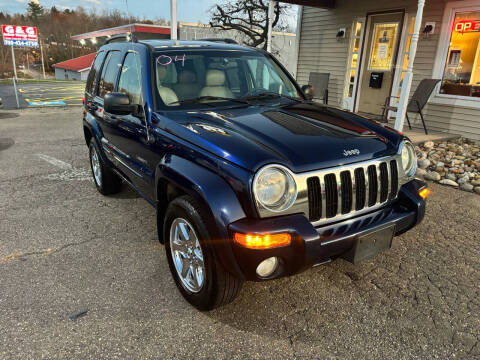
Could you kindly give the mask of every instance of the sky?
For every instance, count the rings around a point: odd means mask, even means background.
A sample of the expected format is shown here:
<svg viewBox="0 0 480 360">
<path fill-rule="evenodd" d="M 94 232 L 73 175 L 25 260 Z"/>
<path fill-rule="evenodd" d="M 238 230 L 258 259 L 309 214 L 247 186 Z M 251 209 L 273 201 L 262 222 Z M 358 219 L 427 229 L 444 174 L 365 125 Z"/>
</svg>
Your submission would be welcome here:
<svg viewBox="0 0 480 360">
<path fill-rule="evenodd" d="M 197 22 L 207 23 L 209 18 L 208 10 L 219 0 L 177 0 L 177 13 L 178 21 Z M 170 0 L 128 0 L 128 8 L 130 14 L 141 18 L 146 18 L 150 19 L 161 18 L 170 19 Z M 62 10 L 66 8 L 74 9 L 79 5 L 87 9 L 117 9 L 127 13 L 126 0 L 39 0 L 39 3 L 46 8 L 50 8 L 55 5 L 58 9 Z M 0 11 L 11 13 L 24 13 L 29 0 L 0 0 Z"/>
</svg>

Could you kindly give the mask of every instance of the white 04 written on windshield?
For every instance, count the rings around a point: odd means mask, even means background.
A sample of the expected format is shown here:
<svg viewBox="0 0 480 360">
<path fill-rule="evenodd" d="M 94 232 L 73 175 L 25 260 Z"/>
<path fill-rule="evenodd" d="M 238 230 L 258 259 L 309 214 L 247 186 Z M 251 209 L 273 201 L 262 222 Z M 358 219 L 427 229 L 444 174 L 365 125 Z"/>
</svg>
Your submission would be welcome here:
<svg viewBox="0 0 480 360">
<path fill-rule="evenodd" d="M 158 56 L 156 60 L 157 64 L 163 66 L 167 66 L 171 64 L 173 62 L 181 62 L 183 68 L 185 62 L 186 56 L 184 53 L 183 56 L 179 56 L 177 55 L 173 56 L 163 55 Z"/>
</svg>

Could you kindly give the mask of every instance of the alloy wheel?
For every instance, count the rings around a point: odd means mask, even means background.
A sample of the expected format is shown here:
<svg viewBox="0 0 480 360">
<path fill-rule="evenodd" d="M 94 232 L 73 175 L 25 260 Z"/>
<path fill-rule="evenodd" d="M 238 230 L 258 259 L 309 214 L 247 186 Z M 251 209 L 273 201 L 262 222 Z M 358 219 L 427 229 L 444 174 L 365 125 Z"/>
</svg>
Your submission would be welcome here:
<svg viewBox="0 0 480 360">
<path fill-rule="evenodd" d="M 98 186 L 101 186 L 101 166 L 100 162 L 99 157 L 95 148 L 96 147 L 92 147 L 91 159 L 91 163 L 94 177 L 95 181 Z"/>
<path fill-rule="evenodd" d="M 203 254 L 199 240 L 191 224 L 186 220 L 182 218 L 176 218 L 172 223 L 170 229 L 170 248 L 173 261 L 177 274 L 184 288 L 193 293 L 199 293 L 203 286 L 205 281 L 205 270 Z"/>
</svg>

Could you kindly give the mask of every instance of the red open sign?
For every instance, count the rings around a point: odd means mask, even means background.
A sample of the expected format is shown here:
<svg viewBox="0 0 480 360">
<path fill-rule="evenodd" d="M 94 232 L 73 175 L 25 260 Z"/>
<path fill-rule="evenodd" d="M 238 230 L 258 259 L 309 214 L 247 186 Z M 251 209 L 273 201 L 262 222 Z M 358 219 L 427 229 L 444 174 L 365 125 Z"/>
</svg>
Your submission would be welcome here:
<svg viewBox="0 0 480 360">
<path fill-rule="evenodd" d="M 470 20 L 463 20 L 455 23 L 454 28 L 455 31 L 464 34 L 462 33 L 471 32 L 480 32 L 480 21 Z"/>
</svg>

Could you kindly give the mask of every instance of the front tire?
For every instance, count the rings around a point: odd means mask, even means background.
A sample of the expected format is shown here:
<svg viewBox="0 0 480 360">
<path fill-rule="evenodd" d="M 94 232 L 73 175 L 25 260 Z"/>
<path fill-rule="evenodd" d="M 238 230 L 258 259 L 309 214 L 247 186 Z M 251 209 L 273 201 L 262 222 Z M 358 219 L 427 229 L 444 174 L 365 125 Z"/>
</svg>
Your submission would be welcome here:
<svg viewBox="0 0 480 360">
<path fill-rule="evenodd" d="M 93 137 L 90 142 L 89 149 L 89 156 L 93 179 L 97 189 L 101 194 L 106 195 L 118 193 L 121 189 L 122 183 L 121 178 L 107 165 L 105 163 L 100 154 L 99 149 Z"/>
<path fill-rule="evenodd" d="M 209 233 L 207 227 L 200 214 L 202 213 L 200 207 L 191 196 L 183 196 L 171 201 L 165 214 L 164 227 L 165 250 L 171 272 L 177 286 L 185 299 L 199 310 L 210 310 L 226 304 L 234 300 L 240 290 L 242 281 L 236 278 L 226 271 L 219 262 L 215 260 L 210 242 L 212 238 Z"/>
</svg>

